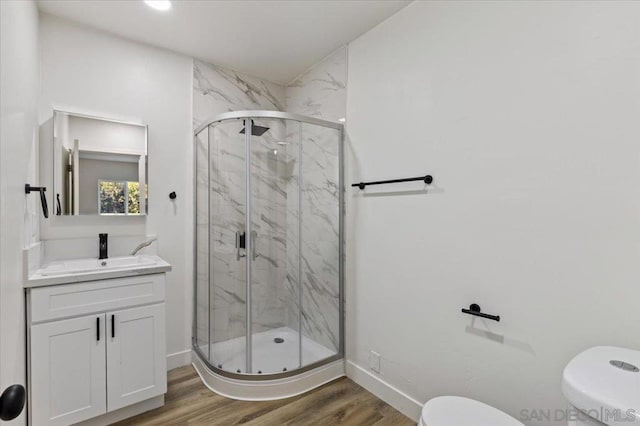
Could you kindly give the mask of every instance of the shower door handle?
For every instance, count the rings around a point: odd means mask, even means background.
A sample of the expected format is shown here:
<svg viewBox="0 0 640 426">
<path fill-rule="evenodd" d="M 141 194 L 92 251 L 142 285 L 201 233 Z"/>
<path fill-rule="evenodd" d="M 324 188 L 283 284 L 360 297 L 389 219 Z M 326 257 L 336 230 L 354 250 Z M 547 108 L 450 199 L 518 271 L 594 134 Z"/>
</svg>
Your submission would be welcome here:
<svg viewBox="0 0 640 426">
<path fill-rule="evenodd" d="M 257 233 L 256 231 L 252 231 L 251 233 L 252 241 L 251 239 L 252 247 L 252 259 L 254 260 L 260 257 L 260 253 L 257 252 Z"/>
<path fill-rule="evenodd" d="M 241 249 L 245 249 L 246 248 L 245 239 L 245 232 L 237 231 L 236 232 L 236 259 L 238 262 L 241 258 L 246 257 L 246 254 L 241 254 Z"/>
</svg>

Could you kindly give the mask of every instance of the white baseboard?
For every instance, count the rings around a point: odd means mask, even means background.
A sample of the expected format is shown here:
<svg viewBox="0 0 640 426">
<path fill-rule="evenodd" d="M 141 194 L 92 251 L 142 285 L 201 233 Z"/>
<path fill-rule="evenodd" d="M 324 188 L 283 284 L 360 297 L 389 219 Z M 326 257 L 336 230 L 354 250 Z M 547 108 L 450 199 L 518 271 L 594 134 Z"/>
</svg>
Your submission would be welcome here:
<svg viewBox="0 0 640 426">
<path fill-rule="evenodd" d="M 423 404 L 383 380 L 365 369 L 357 365 L 351 361 L 346 360 L 346 373 L 349 378 L 367 390 L 393 407 L 417 423 L 420 417 Z"/>
<path fill-rule="evenodd" d="M 167 372 L 173 369 L 191 364 L 191 348 L 186 350 L 181 351 L 171 354 L 167 354 Z"/>
</svg>

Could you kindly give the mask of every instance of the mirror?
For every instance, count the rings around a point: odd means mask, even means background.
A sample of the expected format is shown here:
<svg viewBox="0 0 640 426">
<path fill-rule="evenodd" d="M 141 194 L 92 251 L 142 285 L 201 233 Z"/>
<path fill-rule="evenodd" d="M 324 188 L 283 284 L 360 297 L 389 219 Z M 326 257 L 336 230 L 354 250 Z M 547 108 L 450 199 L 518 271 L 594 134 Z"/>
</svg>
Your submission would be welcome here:
<svg viewBox="0 0 640 426">
<path fill-rule="evenodd" d="M 54 110 L 53 159 L 53 213 L 58 216 L 67 215 L 136 216 L 144 215 L 148 212 L 147 161 L 147 126 Z"/>
</svg>

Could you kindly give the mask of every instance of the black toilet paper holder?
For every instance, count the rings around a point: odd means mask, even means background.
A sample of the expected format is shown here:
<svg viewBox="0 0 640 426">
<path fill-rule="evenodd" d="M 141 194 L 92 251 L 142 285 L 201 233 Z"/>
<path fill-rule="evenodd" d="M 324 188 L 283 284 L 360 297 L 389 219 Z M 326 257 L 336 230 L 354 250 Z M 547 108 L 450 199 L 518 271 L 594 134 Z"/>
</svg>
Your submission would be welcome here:
<svg viewBox="0 0 640 426">
<path fill-rule="evenodd" d="M 485 318 L 496 321 L 500 322 L 500 316 L 498 315 L 494 315 L 483 313 L 481 311 L 481 307 L 477 304 L 474 303 L 469 306 L 469 309 L 461 309 L 462 313 L 468 314 Z"/>
</svg>

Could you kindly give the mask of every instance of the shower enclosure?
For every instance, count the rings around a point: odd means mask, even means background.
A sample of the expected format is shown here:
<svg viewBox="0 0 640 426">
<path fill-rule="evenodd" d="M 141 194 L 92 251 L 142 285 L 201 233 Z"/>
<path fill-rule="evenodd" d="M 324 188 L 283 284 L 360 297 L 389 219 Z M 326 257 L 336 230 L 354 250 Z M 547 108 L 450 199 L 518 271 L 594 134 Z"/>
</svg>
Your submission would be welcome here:
<svg viewBox="0 0 640 426">
<path fill-rule="evenodd" d="M 205 383 L 218 392 L 242 399 L 268 399 L 253 392 L 245 393 L 242 383 L 255 385 L 258 379 L 263 389 L 271 382 L 282 387 L 268 396 L 286 396 L 314 387 L 309 379 L 315 371 L 325 371 L 316 378 L 325 381 L 343 370 L 343 241 L 342 124 L 276 111 L 239 111 L 222 114 L 195 131 L 195 240 L 196 248 L 195 305 L 193 339 L 194 363 Z M 306 376 L 305 385 L 295 384 L 296 376 Z"/>
</svg>

